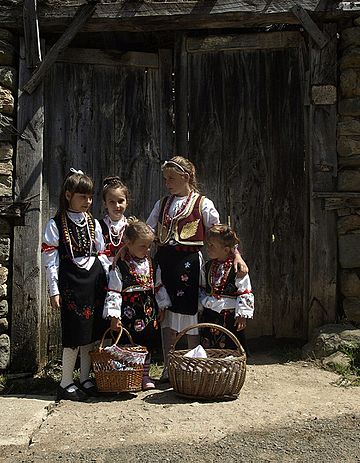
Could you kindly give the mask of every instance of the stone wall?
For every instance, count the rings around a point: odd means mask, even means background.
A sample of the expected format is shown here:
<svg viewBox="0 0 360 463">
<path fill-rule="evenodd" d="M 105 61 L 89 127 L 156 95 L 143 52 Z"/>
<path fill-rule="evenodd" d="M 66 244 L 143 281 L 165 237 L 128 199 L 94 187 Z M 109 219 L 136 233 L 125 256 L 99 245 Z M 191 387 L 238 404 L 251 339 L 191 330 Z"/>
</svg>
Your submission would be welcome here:
<svg viewBox="0 0 360 463">
<path fill-rule="evenodd" d="M 15 39 L 11 33 L 5 30 L 0 29 L 0 196 L 12 197 L 13 164 L 14 146 L 14 132 L 13 128 L 15 124 L 15 98 L 17 86 L 17 74 L 15 69 L 16 57 L 16 43 Z M 6 369 L 9 363 L 10 355 L 9 318 L 8 302 L 11 291 L 10 288 L 9 267 L 10 259 L 10 247 L 12 235 L 12 228 L 9 224 L 6 219 L 0 219 L 0 370 Z"/>
<path fill-rule="evenodd" d="M 339 202 L 337 227 L 339 251 L 340 275 L 340 290 L 342 298 L 344 312 L 347 320 L 360 323 L 360 17 L 355 19 L 352 25 L 341 32 L 340 38 L 339 59 L 340 81 L 338 131 L 338 158 L 339 162 L 338 191 L 343 192 L 359 192 L 359 198 L 354 197 L 345 199 Z"/>
</svg>

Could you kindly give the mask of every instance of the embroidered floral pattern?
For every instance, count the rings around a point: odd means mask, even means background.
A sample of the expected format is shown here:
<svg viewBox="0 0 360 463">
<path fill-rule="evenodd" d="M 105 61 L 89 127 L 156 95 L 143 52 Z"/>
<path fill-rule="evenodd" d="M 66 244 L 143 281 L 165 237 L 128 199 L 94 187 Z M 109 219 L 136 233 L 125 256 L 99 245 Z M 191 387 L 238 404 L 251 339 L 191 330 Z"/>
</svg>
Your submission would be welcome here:
<svg viewBox="0 0 360 463">
<path fill-rule="evenodd" d="M 132 307 L 128 306 L 127 305 L 124 309 L 124 314 L 128 319 L 132 319 L 135 315 L 135 311 Z"/>
<path fill-rule="evenodd" d="M 86 304 L 82 305 L 78 305 L 76 302 L 73 291 L 67 288 L 65 288 L 63 292 L 63 303 L 66 309 L 74 312 L 80 317 L 84 318 L 88 320 L 93 316 L 96 305 L 92 306 Z"/>
<path fill-rule="evenodd" d="M 187 274 L 183 274 L 182 276 L 181 274 L 181 281 L 186 282 L 189 280 L 189 276 Z"/>
<path fill-rule="evenodd" d="M 184 266 L 187 270 L 188 269 L 191 267 L 191 264 L 188 260 L 187 262 L 185 262 Z"/>
<path fill-rule="evenodd" d="M 182 290 L 178 290 L 176 294 L 178 298 L 179 297 L 180 297 L 184 295 L 184 291 Z"/>
</svg>

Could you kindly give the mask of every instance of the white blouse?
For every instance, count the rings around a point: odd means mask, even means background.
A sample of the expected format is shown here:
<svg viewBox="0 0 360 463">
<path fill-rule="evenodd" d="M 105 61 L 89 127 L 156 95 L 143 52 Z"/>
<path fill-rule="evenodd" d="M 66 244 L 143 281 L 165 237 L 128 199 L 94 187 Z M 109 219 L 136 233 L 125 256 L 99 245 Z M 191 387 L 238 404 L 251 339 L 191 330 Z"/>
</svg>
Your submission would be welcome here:
<svg viewBox="0 0 360 463">
<path fill-rule="evenodd" d="M 59 254 L 58 250 L 59 240 L 59 231 L 54 219 L 50 219 L 45 228 L 43 239 L 43 243 L 49 247 L 48 251 L 45 246 L 42 251 L 42 259 L 46 272 L 50 296 L 58 295 L 59 293 L 58 283 L 59 261 Z M 102 231 L 99 223 L 95 218 L 95 243 L 94 243 L 96 251 L 103 252 L 105 247 Z M 87 270 L 90 270 L 95 261 L 95 256 L 88 257 L 82 256 L 80 257 L 75 257 L 74 259 L 78 265 Z M 76 224 L 82 226 L 86 226 L 86 222 L 84 222 L 84 213 L 67 212 L 67 217 Z M 105 271 L 107 271 L 107 263 L 102 256 L 98 256 L 103 266 Z"/>
<path fill-rule="evenodd" d="M 202 202 L 202 207 L 201 211 L 204 225 L 206 230 L 210 228 L 214 225 L 220 223 L 220 219 L 219 214 L 214 205 L 213 201 L 205 197 Z M 157 229 L 159 219 L 161 204 L 161 200 L 158 200 L 155 204 L 153 209 L 148 218 L 146 222 L 154 231 Z M 188 196 L 181 197 L 179 196 L 175 196 L 170 206 L 169 211 L 169 216 L 174 217 L 179 210 L 183 207 L 188 197 Z"/>
</svg>

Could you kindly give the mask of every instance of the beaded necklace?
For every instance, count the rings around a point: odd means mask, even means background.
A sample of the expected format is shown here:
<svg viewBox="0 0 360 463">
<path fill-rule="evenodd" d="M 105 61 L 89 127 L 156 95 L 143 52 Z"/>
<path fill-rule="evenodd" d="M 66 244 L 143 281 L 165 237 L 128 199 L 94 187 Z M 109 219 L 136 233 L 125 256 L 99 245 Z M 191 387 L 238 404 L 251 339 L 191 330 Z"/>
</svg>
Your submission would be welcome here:
<svg viewBox="0 0 360 463">
<path fill-rule="evenodd" d="M 92 256 L 93 251 L 93 247 L 95 239 L 95 233 L 94 224 L 90 217 L 88 213 L 83 213 L 87 234 L 90 242 L 88 254 L 84 248 L 84 243 L 80 243 L 80 236 L 79 238 L 79 242 L 76 242 L 75 238 L 72 233 L 69 229 L 67 221 L 67 214 L 62 212 L 61 217 L 62 230 L 64 238 L 65 246 L 69 253 L 72 261 L 77 267 L 81 268 L 85 268 L 89 261 Z M 87 258 L 83 264 L 80 264 L 75 260 L 74 251 L 79 252 L 83 252 Z"/>
<path fill-rule="evenodd" d="M 127 252 L 124 259 L 129 267 L 129 272 L 136 282 L 136 286 L 143 287 L 147 289 L 153 289 L 154 285 L 153 284 L 153 268 L 151 259 L 147 256 L 143 259 L 148 262 L 148 272 L 145 274 L 141 274 L 137 272 L 137 264 L 136 266 L 137 259 L 131 255 Z"/>
<path fill-rule="evenodd" d="M 176 195 L 172 195 L 168 198 L 165 206 L 163 215 L 164 219 L 164 223 L 165 225 L 169 225 L 181 215 L 186 209 L 193 195 L 193 191 L 190 191 L 190 192 L 187 197 L 186 200 L 176 213 L 175 213 L 173 217 L 170 216 L 169 211 L 171 205 Z"/>
<path fill-rule="evenodd" d="M 219 261 L 215 258 L 211 263 L 208 277 L 208 281 L 211 288 L 211 295 L 217 298 L 221 297 L 225 288 L 226 284 L 231 268 L 233 264 L 233 260 L 232 257 L 228 257 L 225 261 Z M 223 272 L 218 271 L 223 267 Z M 219 282 L 219 277 L 222 273 L 222 275 Z"/>
<path fill-rule="evenodd" d="M 111 223 L 111 220 L 109 216 L 105 216 L 104 220 L 108 228 L 109 232 L 109 238 L 112 245 L 116 248 L 120 245 L 127 223 L 126 219 L 124 220 L 119 229 L 115 229 L 117 228 Z M 122 220 L 124 219 L 119 219 Z"/>
</svg>

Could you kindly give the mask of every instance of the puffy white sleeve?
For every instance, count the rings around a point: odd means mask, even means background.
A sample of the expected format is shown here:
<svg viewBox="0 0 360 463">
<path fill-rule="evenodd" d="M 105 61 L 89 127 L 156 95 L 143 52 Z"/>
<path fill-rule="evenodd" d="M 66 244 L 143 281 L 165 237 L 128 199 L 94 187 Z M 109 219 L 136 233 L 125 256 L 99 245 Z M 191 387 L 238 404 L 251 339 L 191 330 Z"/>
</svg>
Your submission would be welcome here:
<svg viewBox="0 0 360 463">
<path fill-rule="evenodd" d="M 106 254 L 104 253 L 105 249 L 105 243 L 101 227 L 99 221 L 95 219 L 95 247 L 97 252 L 99 253 L 98 257 L 102 265 L 107 276 L 108 278 L 109 273 L 109 269 L 111 265 L 111 262 Z"/>
<path fill-rule="evenodd" d="M 108 318 L 113 317 L 121 319 L 121 315 L 122 297 L 121 293 L 122 289 L 122 276 L 117 266 L 114 270 L 110 270 L 109 275 L 108 291 L 105 300 L 103 312 L 103 318 L 107 319 Z"/>
<path fill-rule="evenodd" d="M 160 266 L 158 266 L 156 270 L 155 287 L 155 298 L 159 308 L 159 310 L 164 310 L 164 309 L 172 306 L 172 303 L 170 298 L 165 287 L 162 283 L 161 272 Z"/>
<path fill-rule="evenodd" d="M 42 253 L 42 261 L 45 268 L 49 291 L 50 296 L 58 295 L 59 293 L 58 283 L 59 261 L 59 254 L 58 250 L 59 238 L 59 232 L 55 222 L 52 218 L 47 224 L 44 233 L 42 247 L 41 251 Z"/>
<path fill-rule="evenodd" d="M 235 284 L 238 291 L 238 295 L 236 301 L 235 313 L 235 317 L 240 316 L 246 318 L 253 318 L 254 308 L 254 296 L 252 292 L 251 284 L 250 279 L 248 273 L 243 277 L 235 279 Z"/>
<path fill-rule="evenodd" d="M 146 222 L 152 229 L 154 231 L 156 231 L 159 219 L 160 209 L 160 200 L 158 200 L 155 204 Z"/>
<path fill-rule="evenodd" d="M 205 197 L 202 202 L 202 216 L 204 225 L 206 230 L 210 228 L 214 225 L 220 223 L 220 218 L 219 214 L 214 205 L 213 201 L 212 201 L 208 198 Z"/>
</svg>

